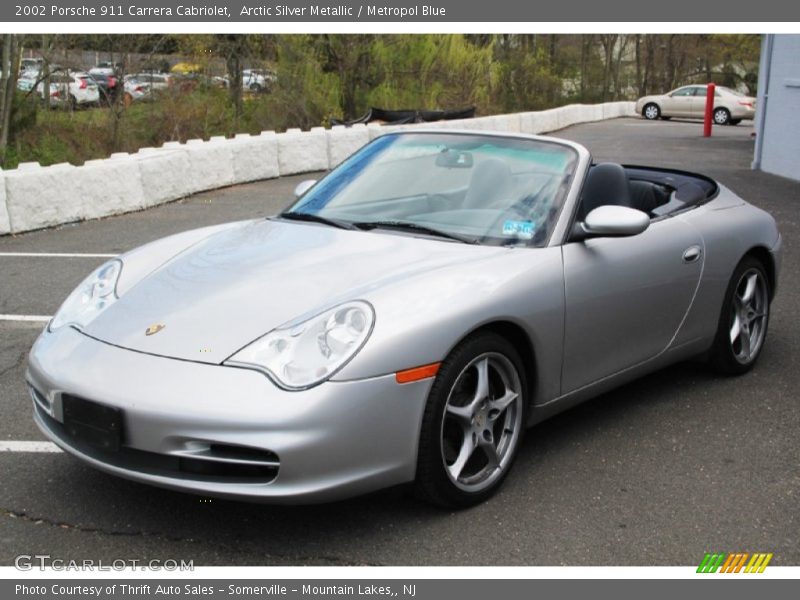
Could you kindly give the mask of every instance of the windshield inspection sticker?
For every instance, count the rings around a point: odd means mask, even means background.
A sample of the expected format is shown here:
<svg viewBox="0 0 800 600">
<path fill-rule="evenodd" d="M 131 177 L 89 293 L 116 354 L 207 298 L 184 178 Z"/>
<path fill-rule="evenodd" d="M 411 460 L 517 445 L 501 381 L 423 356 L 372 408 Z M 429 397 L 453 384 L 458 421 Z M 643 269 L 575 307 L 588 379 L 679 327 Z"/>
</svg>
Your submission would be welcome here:
<svg viewBox="0 0 800 600">
<path fill-rule="evenodd" d="M 535 231 L 535 223 L 532 221 L 524 221 L 506 220 L 503 225 L 502 233 L 506 236 L 513 236 L 524 239 L 532 239 Z"/>
</svg>

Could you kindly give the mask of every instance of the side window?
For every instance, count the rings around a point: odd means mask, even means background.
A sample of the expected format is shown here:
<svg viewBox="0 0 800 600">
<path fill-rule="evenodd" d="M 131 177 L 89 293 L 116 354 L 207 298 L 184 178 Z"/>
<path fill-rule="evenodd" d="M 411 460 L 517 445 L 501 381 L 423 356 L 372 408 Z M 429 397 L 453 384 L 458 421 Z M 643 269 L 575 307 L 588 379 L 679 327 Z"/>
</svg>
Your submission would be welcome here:
<svg viewBox="0 0 800 600">
<path fill-rule="evenodd" d="M 705 98 L 707 95 L 707 88 L 705 87 L 699 86 L 694 88 L 696 97 L 701 97 Z"/>
<path fill-rule="evenodd" d="M 693 95 L 693 88 L 689 87 L 685 88 L 682 88 L 676 91 L 671 95 L 674 97 L 687 97 Z"/>
</svg>

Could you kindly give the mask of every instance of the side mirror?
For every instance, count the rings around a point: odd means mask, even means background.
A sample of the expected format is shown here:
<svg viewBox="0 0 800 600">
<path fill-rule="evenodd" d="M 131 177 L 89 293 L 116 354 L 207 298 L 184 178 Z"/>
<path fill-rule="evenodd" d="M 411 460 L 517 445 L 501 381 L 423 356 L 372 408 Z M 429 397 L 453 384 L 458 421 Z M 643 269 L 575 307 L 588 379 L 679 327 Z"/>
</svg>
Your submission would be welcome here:
<svg viewBox="0 0 800 600">
<path fill-rule="evenodd" d="M 298 198 L 305 194 L 307 191 L 317 183 L 317 180 L 309 179 L 310 180 L 305 180 L 299 183 L 296 187 L 294 191 L 294 195 Z"/>
<path fill-rule="evenodd" d="M 583 223 L 576 223 L 572 237 L 575 242 L 591 237 L 622 237 L 638 235 L 648 229 L 650 222 L 650 218 L 646 213 L 632 208 L 613 205 L 606 205 L 595 208 L 587 215 Z"/>
</svg>

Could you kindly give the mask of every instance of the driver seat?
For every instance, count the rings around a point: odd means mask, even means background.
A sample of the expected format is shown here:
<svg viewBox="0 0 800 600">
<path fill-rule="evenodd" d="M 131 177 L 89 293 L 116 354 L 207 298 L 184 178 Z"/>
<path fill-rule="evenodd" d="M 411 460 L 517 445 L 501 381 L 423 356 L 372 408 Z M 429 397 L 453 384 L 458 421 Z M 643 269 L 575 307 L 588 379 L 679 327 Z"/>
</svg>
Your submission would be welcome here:
<svg viewBox="0 0 800 600">
<path fill-rule="evenodd" d="M 577 217 L 578 222 L 583 221 L 588 213 L 599 206 L 612 205 L 634 208 L 629 182 L 624 169 L 619 163 L 599 163 L 590 168 L 584 187 Z"/>
</svg>

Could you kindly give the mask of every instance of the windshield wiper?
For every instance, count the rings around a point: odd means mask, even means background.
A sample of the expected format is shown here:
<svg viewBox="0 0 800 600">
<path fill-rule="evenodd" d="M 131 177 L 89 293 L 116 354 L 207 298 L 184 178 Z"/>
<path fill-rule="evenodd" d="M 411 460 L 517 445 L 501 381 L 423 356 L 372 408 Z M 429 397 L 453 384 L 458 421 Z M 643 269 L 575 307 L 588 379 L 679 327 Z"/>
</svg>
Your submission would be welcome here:
<svg viewBox="0 0 800 600">
<path fill-rule="evenodd" d="M 338 228 L 351 230 L 356 229 L 350 222 L 327 218 L 313 213 L 289 212 L 282 212 L 276 216 L 282 219 L 318 223 L 327 225 Z"/>
<path fill-rule="evenodd" d="M 478 243 L 476 239 L 442 231 L 431 227 L 410 222 L 391 220 L 385 220 L 381 221 L 370 221 L 354 222 L 352 225 L 361 230 L 384 229 L 392 229 L 401 231 L 416 232 L 461 242 L 462 243 L 473 244 Z"/>
</svg>

